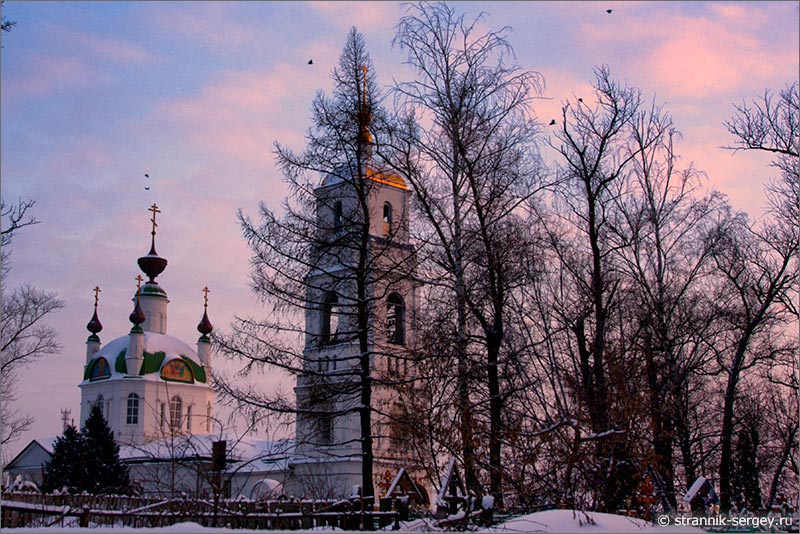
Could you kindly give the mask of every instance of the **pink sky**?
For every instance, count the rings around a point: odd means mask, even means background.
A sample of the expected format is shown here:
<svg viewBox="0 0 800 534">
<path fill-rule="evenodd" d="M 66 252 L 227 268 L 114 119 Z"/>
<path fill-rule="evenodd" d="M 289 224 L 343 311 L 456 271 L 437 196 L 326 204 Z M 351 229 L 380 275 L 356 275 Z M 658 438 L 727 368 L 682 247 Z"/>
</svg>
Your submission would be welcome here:
<svg viewBox="0 0 800 534">
<path fill-rule="evenodd" d="M 137 256 L 147 253 L 149 242 L 148 206 L 155 201 L 161 208 L 157 251 L 171 262 L 159 280 L 171 298 L 169 332 L 193 345 L 202 311 L 202 287 L 211 287 L 209 313 L 215 327 L 225 329 L 235 315 L 260 315 L 262 310 L 248 288 L 248 254 L 235 219 L 237 208 L 254 215 L 260 199 L 276 209 L 285 191 L 272 154 L 273 140 L 301 149 L 314 93 L 331 87 L 329 76 L 352 25 L 364 33 L 381 85 L 410 78 L 402 53 L 390 46 L 403 4 L 388 2 L 245 3 L 183 2 L 6 2 L 3 14 L 18 24 L 2 39 L 2 196 L 8 201 L 32 197 L 41 224 L 20 233 L 14 244 L 9 288 L 25 282 L 59 293 L 67 306 L 49 321 L 59 333 L 63 354 L 33 364 L 23 375 L 18 406 L 36 416 L 34 427 L 9 451 L 13 454 L 32 438 L 60 433 L 59 410 L 68 407 L 77 418 L 80 382 L 95 284 L 102 288 L 100 308 L 104 343 L 128 332 Z M 545 123 L 558 116 L 563 98 L 589 94 L 593 66 L 607 64 L 615 78 L 643 89 L 645 97 L 667 105 L 684 137 L 677 148 L 685 161 L 708 173 L 709 183 L 728 194 L 733 204 L 757 217 L 764 203 L 763 185 L 774 173 L 764 155 L 728 152 L 719 147 L 733 142 L 723 126 L 736 104 L 788 85 L 799 78 L 798 2 L 717 3 L 707 2 L 459 2 L 450 5 L 471 15 L 488 12 L 484 28 L 513 27 L 510 39 L 522 67 L 540 72 L 546 80 L 545 98 L 535 103 L 535 113 Z M 146 192 L 144 173 L 149 173 L 151 189 Z"/>
</svg>

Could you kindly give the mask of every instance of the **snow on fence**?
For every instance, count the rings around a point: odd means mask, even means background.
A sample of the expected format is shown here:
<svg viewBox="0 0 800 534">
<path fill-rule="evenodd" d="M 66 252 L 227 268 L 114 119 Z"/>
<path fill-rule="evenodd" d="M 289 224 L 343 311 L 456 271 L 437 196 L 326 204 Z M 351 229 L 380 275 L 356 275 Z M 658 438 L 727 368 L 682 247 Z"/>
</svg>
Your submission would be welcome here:
<svg viewBox="0 0 800 534">
<path fill-rule="evenodd" d="M 205 526 L 274 530 L 287 530 L 310 529 L 320 527 L 336 527 L 346 530 L 363 530 L 386 526 L 403 519 L 397 509 L 380 511 L 375 511 L 358 499 L 335 501 L 298 500 L 257 501 L 223 500 L 216 503 L 206 500 L 178 499 L 151 502 L 139 507 L 93 508 L 90 501 L 78 498 L 90 496 L 56 496 L 38 495 L 38 502 L 24 502 L 6 494 L 0 505 L 2 512 L 0 523 L 3 528 L 53 526 L 96 526 L 163 527 L 184 522 L 193 522 Z M 51 499 L 55 497 L 73 497 L 72 502 L 68 499 Z M 92 502 L 109 504 L 102 499 Z"/>
</svg>

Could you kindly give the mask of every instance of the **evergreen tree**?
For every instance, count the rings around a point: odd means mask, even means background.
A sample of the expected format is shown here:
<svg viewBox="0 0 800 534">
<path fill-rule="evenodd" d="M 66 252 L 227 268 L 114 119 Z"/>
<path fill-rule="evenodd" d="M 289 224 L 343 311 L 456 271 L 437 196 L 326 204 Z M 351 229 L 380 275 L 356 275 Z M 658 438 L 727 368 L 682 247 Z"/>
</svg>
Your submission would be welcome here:
<svg viewBox="0 0 800 534">
<path fill-rule="evenodd" d="M 79 432 L 74 426 L 70 425 L 65 429 L 64 434 L 56 439 L 53 448 L 53 454 L 46 466 L 43 486 L 43 490 L 48 493 L 65 488 L 71 493 L 76 493 L 82 491 L 84 486 L 85 470 L 83 463 L 85 458 L 85 446 L 83 438 Z"/>
<path fill-rule="evenodd" d="M 98 406 L 94 406 L 82 429 L 82 436 L 84 444 L 86 457 L 85 466 L 85 490 L 93 494 L 109 493 L 126 494 L 130 492 L 130 482 L 127 466 L 121 463 L 119 456 L 119 448 Z"/>
</svg>

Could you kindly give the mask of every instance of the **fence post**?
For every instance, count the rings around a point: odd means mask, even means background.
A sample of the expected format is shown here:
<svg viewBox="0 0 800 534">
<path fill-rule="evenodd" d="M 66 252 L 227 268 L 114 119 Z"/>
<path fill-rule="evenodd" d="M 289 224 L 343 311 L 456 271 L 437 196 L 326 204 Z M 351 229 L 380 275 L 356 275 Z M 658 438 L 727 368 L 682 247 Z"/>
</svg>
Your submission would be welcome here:
<svg viewBox="0 0 800 534">
<path fill-rule="evenodd" d="M 88 528 L 91 509 L 89 507 L 83 506 L 81 514 L 79 518 L 79 526 L 83 528 Z"/>
</svg>

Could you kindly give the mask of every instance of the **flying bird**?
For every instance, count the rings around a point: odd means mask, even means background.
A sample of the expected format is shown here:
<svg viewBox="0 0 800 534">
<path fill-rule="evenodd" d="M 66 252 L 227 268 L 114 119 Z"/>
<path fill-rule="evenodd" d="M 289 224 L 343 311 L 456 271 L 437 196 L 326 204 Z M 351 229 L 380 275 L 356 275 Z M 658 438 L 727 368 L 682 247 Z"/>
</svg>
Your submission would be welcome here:
<svg viewBox="0 0 800 534">
<path fill-rule="evenodd" d="M 149 191 L 150 189 L 150 187 L 149 186 L 145 186 L 144 189 Z"/>
<path fill-rule="evenodd" d="M 612 13 L 613 10 L 611 9 L 607 9 L 606 12 L 607 13 L 609 14 Z"/>
<path fill-rule="evenodd" d="M 313 65 L 313 59 L 309 59 L 307 64 L 309 65 Z"/>
<path fill-rule="evenodd" d="M 549 124 L 551 126 L 556 124 L 556 120 L 554 119 L 552 119 Z"/>
<path fill-rule="evenodd" d="M 578 98 L 577 101 L 582 103 L 583 101 L 583 99 L 582 98 Z"/>
<path fill-rule="evenodd" d="M 149 174 L 146 173 L 143 175 L 147 178 L 149 178 Z"/>
</svg>

